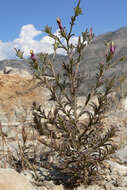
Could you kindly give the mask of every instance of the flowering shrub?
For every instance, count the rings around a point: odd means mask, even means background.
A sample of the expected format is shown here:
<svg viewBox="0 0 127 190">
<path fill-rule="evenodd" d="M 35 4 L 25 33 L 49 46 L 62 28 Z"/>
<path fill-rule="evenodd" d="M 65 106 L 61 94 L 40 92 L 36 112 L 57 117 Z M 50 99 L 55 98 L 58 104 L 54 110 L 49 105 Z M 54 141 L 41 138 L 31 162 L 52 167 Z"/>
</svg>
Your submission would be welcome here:
<svg viewBox="0 0 127 190">
<path fill-rule="evenodd" d="M 107 156 L 115 151 L 116 147 L 110 140 L 115 135 L 116 127 L 111 125 L 107 131 L 103 124 L 103 119 L 106 109 L 108 106 L 108 95 L 112 92 L 115 81 L 115 76 L 108 78 L 105 77 L 105 73 L 109 71 L 112 66 L 111 60 L 114 56 L 116 48 L 114 42 L 110 41 L 106 43 L 106 53 L 104 62 L 99 63 L 98 65 L 96 77 L 96 83 L 88 94 L 85 101 L 81 103 L 84 105 L 80 109 L 77 101 L 80 82 L 79 67 L 81 58 L 84 48 L 92 42 L 94 35 L 91 27 L 89 32 L 87 28 L 78 38 L 77 45 L 73 45 L 70 41 L 74 34 L 72 33 L 75 22 L 78 16 L 83 13 L 80 7 L 80 0 L 78 0 L 77 6 L 74 9 L 74 14 L 71 18 L 69 31 L 63 26 L 60 18 L 55 19 L 58 24 L 60 37 L 52 33 L 52 28 L 48 26 L 45 27 L 45 31 L 54 41 L 53 48 L 54 46 L 54 54 L 50 60 L 47 54 L 41 54 L 40 56 L 43 66 L 41 67 L 33 51 L 30 51 L 32 64 L 37 78 L 41 80 L 51 92 L 51 99 L 55 101 L 56 103 L 55 109 L 46 114 L 45 110 L 42 110 L 41 107 L 37 107 L 36 103 L 33 103 L 33 113 L 35 125 L 41 136 L 44 127 L 41 123 L 41 117 L 45 119 L 47 124 L 51 124 L 55 127 L 50 131 L 51 143 L 41 140 L 41 143 L 43 143 L 51 148 L 52 152 L 56 151 L 59 159 L 59 169 L 64 177 L 63 180 L 64 186 L 72 188 L 82 184 L 88 185 L 94 180 L 96 179 L 99 174 L 99 168 L 101 168 L 103 164 L 103 160 L 107 158 Z M 64 49 L 68 57 L 68 61 L 60 66 L 63 72 L 56 72 L 53 62 L 55 58 L 56 52 L 60 48 Z M 50 70 L 54 78 L 53 82 L 49 82 L 44 76 L 47 70 Z M 98 104 L 90 103 L 93 96 L 97 96 Z M 88 118 L 87 122 L 81 122 L 80 118 L 86 114 Z M 94 111 L 87 110 L 88 104 Z M 99 90 L 103 85 L 103 93 Z M 64 180 L 65 175 L 67 180 Z"/>
</svg>

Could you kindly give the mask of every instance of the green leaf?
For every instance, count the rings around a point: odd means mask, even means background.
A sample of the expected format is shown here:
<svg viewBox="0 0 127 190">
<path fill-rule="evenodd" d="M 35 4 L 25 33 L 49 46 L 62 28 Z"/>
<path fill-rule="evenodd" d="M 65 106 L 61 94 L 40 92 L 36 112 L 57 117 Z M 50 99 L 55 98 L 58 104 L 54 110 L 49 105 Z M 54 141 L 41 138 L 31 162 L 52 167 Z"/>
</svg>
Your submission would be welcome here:
<svg viewBox="0 0 127 190">
<path fill-rule="evenodd" d="M 78 16 L 82 14 L 82 9 L 78 7 L 77 7 L 73 10 L 75 10 L 75 15 Z"/>
<path fill-rule="evenodd" d="M 64 27 L 64 30 L 60 30 L 60 35 L 64 38 L 66 38 L 66 31 Z"/>
<path fill-rule="evenodd" d="M 121 56 L 123 57 L 120 57 L 119 61 L 125 61 L 126 60 L 126 56 Z"/>
<path fill-rule="evenodd" d="M 82 9 L 78 6 L 80 6 L 80 0 L 79 1 L 77 5 L 74 9 L 75 13 L 75 16 L 81 15 L 82 13 Z"/>
<path fill-rule="evenodd" d="M 71 19 L 72 24 L 75 20 L 75 17 L 73 15 L 71 18 Z M 70 24 L 71 24 L 71 23 L 70 22 Z"/>
<path fill-rule="evenodd" d="M 14 48 L 16 52 L 16 56 L 20 58 L 21 59 L 23 59 L 23 54 L 24 52 L 19 49 L 18 50 L 15 48 Z"/>
<path fill-rule="evenodd" d="M 46 24 L 44 31 L 45 32 L 49 34 L 51 34 L 52 30 L 52 28 L 47 25 Z"/>
<path fill-rule="evenodd" d="M 55 42 L 53 45 L 55 52 L 59 47 L 59 42 Z"/>
</svg>

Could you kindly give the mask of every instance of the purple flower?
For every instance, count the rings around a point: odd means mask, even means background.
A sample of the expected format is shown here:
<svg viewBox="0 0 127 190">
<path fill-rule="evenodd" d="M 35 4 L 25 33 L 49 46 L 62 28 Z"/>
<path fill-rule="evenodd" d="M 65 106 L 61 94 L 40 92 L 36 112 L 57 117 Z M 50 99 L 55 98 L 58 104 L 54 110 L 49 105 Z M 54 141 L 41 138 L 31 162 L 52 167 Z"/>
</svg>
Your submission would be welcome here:
<svg viewBox="0 0 127 190">
<path fill-rule="evenodd" d="M 38 69 L 38 62 L 36 57 L 33 51 L 34 50 L 30 50 L 31 58 L 34 64 L 34 68 L 37 69 Z"/>
<path fill-rule="evenodd" d="M 33 51 L 34 50 L 30 50 L 31 58 L 33 62 L 36 62 L 37 60 L 35 55 Z"/>
<path fill-rule="evenodd" d="M 110 49 L 110 53 L 113 54 L 115 53 L 116 45 L 115 47 L 114 42 L 111 42 Z"/>
</svg>

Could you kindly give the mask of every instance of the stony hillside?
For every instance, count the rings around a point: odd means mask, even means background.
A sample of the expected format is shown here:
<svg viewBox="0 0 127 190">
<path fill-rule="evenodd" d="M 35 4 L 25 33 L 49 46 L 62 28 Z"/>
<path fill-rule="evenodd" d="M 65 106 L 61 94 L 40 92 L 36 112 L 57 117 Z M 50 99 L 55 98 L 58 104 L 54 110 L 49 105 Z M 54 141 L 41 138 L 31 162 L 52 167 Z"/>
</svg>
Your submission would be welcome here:
<svg viewBox="0 0 127 190">
<path fill-rule="evenodd" d="M 35 80 L 32 76 L 29 76 L 23 77 L 16 74 L 14 75 L 1 74 L 0 77 L 0 120 L 2 123 L 15 122 L 20 122 L 23 118 L 26 119 L 28 113 L 31 108 L 33 101 L 40 102 L 40 103 L 45 101 L 45 96 L 46 90 L 41 88 L 39 84 L 39 81 Z M 25 112 L 26 110 L 26 114 Z"/>
</svg>

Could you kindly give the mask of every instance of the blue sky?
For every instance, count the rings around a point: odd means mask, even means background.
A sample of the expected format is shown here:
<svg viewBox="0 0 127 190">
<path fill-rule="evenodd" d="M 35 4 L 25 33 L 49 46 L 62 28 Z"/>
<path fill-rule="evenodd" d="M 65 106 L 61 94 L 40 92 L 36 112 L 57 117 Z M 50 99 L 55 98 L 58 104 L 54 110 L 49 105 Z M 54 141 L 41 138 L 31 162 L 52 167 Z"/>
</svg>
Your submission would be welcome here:
<svg viewBox="0 0 127 190">
<path fill-rule="evenodd" d="M 50 41 L 48 45 L 52 43 L 50 40 L 42 31 L 47 24 L 53 28 L 53 32 L 56 32 L 58 28 L 56 21 L 56 17 L 60 17 L 64 26 L 69 26 L 69 22 L 70 18 L 73 14 L 73 8 L 76 4 L 77 0 L 17 0 L 1 0 L 0 7 L 1 5 L 0 18 L 0 23 L 1 27 L 0 32 L 0 59 L 4 59 L 9 57 L 13 57 L 12 48 L 14 46 L 22 49 L 28 51 L 29 48 L 33 48 L 37 53 L 39 50 L 39 46 L 43 52 L 44 47 L 43 46 Z M 81 0 L 81 7 L 83 11 L 83 15 L 78 18 L 74 31 L 77 36 L 84 30 L 92 26 L 94 31 L 95 35 L 98 35 L 107 32 L 116 30 L 121 27 L 127 26 L 127 10 L 126 12 L 127 6 L 127 0 Z M 49 48 L 50 49 L 47 45 L 47 52 Z M 29 40 L 29 42 L 25 41 Z M 25 36 L 28 35 L 28 37 Z M 48 52 L 51 53 L 51 51 Z"/>
</svg>

